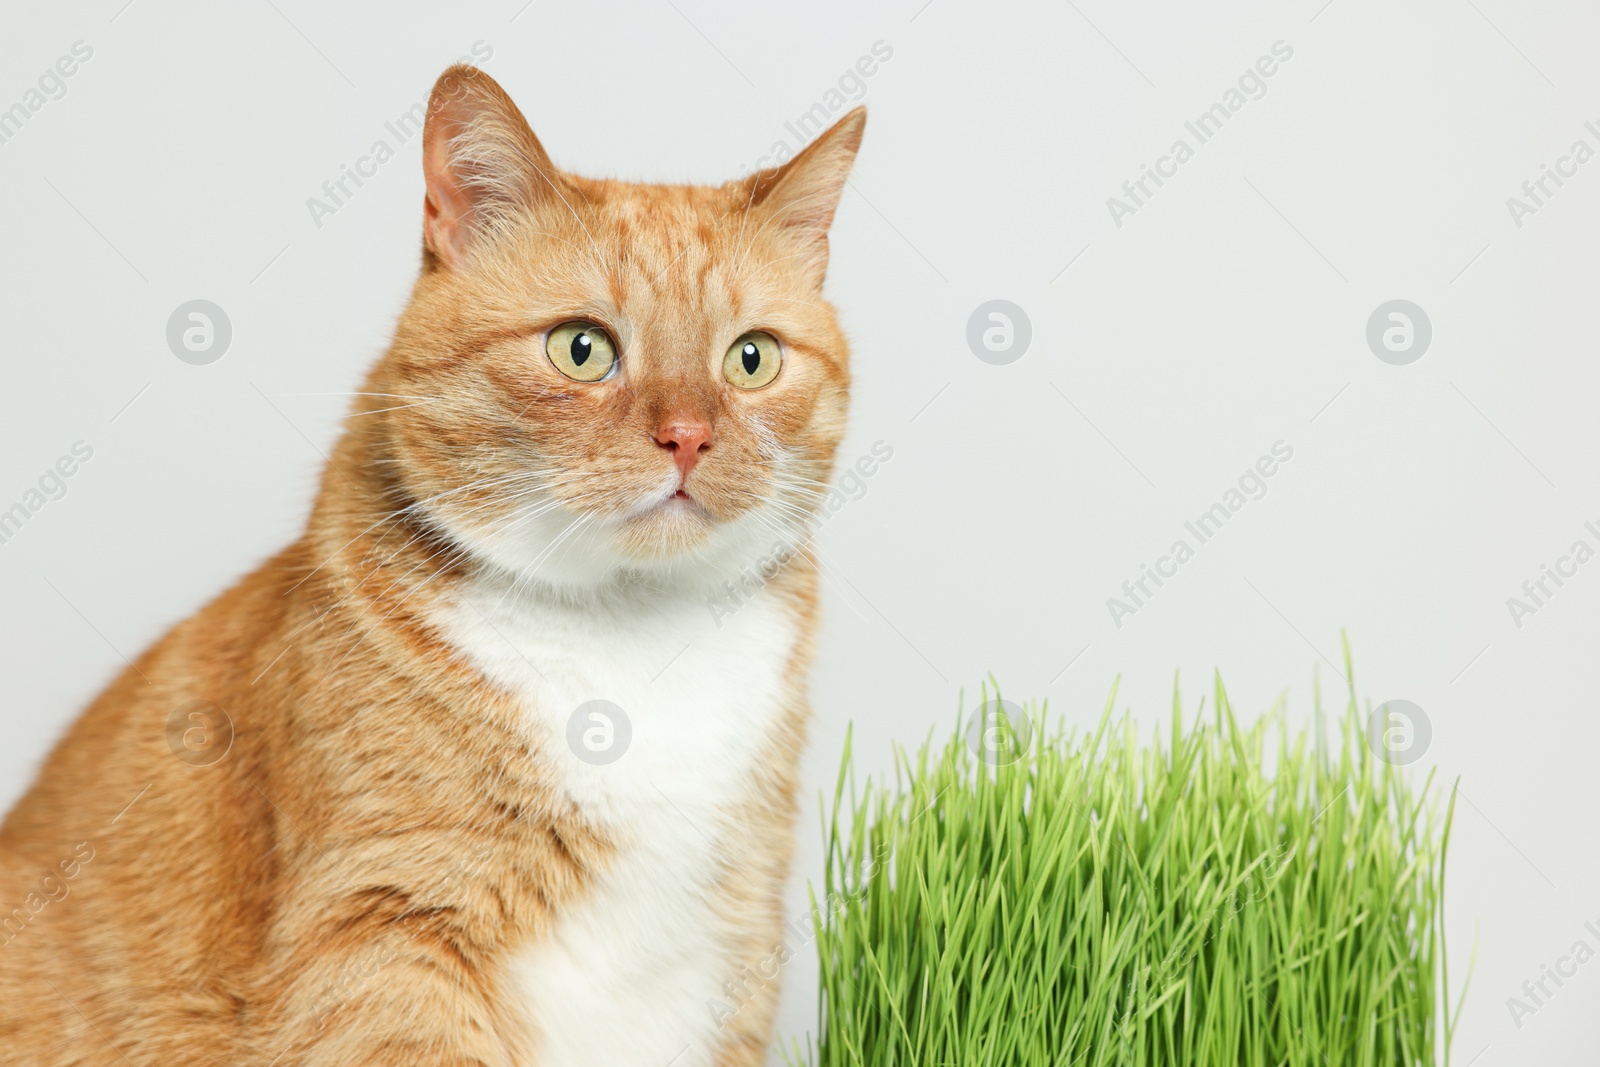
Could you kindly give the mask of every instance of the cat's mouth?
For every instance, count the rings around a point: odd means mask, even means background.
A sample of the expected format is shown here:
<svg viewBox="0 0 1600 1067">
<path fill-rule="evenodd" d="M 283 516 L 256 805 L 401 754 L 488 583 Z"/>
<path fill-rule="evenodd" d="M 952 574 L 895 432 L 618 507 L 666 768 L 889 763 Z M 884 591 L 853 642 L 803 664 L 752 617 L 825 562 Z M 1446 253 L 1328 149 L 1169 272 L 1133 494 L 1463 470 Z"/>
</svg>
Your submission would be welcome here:
<svg viewBox="0 0 1600 1067">
<path fill-rule="evenodd" d="M 613 528 L 613 544 L 628 557 L 661 559 L 675 557 L 699 550 L 719 525 L 708 508 L 681 484 L 663 487 L 642 502 Z"/>
<path fill-rule="evenodd" d="M 675 485 L 661 489 L 641 503 L 627 518 L 632 522 L 670 519 L 688 519 L 709 522 L 712 516 L 709 510 L 688 489 L 680 480 Z"/>
<path fill-rule="evenodd" d="M 691 513 L 697 517 L 708 519 L 711 517 L 707 508 L 684 488 L 680 488 L 655 507 L 652 511 L 662 511 L 670 513 Z"/>
</svg>

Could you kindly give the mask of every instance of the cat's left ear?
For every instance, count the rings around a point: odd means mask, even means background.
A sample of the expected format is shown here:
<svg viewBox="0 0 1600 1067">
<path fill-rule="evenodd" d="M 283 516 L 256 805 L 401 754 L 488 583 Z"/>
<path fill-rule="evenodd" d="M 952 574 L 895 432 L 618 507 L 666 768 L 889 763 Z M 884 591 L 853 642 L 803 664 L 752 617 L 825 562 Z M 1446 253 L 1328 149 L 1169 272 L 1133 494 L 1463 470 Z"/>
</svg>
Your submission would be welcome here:
<svg viewBox="0 0 1600 1067">
<path fill-rule="evenodd" d="M 778 167 L 760 171 L 745 180 L 744 191 L 751 211 L 804 241 L 803 257 L 820 284 L 827 265 L 828 247 L 827 235 L 863 137 L 866 120 L 865 106 L 853 109 L 790 161 Z"/>
<path fill-rule="evenodd" d="M 464 263 L 473 247 L 494 227 L 513 212 L 532 209 L 541 198 L 558 192 L 565 183 L 513 101 L 493 78 L 472 66 L 455 66 L 443 72 L 432 92 L 424 128 L 423 162 L 427 191 L 424 238 L 427 255 L 454 268 Z"/>
</svg>

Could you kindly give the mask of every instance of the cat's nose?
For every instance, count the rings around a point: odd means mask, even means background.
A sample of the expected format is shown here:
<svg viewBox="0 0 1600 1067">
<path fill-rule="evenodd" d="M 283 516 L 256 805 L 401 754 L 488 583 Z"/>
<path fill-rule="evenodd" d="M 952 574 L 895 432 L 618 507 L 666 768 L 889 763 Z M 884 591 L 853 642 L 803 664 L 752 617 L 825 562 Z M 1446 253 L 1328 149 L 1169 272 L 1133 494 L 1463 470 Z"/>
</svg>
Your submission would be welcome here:
<svg viewBox="0 0 1600 1067">
<path fill-rule="evenodd" d="M 671 452 L 679 470 L 681 479 L 685 481 L 703 453 L 711 447 L 712 431 L 709 424 L 697 419 L 671 418 L 664 421 L 658 428 L 654 436 L 656 443 Z"/>
</svg>

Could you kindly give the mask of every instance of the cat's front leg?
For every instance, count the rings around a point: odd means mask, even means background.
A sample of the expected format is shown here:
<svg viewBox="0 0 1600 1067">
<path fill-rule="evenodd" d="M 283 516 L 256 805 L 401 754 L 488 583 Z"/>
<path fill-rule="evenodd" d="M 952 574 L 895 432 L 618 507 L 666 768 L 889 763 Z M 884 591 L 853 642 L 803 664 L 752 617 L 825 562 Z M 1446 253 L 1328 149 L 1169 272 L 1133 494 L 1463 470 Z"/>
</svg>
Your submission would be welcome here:
<svg viewBox="0 0 1600 1067">
<path fill-rule="evenodd" d="M 781 984 L 795 957 L 812 949 L 813 927 L 809 914 L 785 923 L 784 892 L 792 862 L 797 754 L 803 743 L 808 709 L 797 692 L 787 700 L 770 748 L 748 786 L 743 819 L 730 842 L 728 853 L 740 860 L 721 888 L 719 913 L 730 928 L 725 932 L 735 951 L 733 968 L 722 988 L 723 996 L 709 1005 L 718 1024 L 714 1067 L 762 1067 L 772 1040 Z"/>
<path fill-rule="evenodd" d="M 261 992 L 263 1009 L 253 1025 L 253 1045 L 259 1067 L 474 1067 L 512 1067 L 513 1061 L 486 994 L 487 984 L 471 949 L 445 921 L 391 916 L 375 921 L 359 920 L 331 946 L 326 939 L 302 943 L 276 963 Z"/>
</svg>

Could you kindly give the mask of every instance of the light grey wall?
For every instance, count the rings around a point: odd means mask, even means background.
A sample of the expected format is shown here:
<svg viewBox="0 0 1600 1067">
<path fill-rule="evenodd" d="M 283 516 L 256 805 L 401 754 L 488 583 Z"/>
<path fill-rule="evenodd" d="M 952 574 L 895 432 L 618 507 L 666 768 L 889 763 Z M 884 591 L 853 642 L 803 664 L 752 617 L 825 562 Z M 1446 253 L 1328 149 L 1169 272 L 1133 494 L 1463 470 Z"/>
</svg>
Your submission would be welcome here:
<svg viewBox="0 0 1600 1067">
<path fill-rule="evenodd" d="M 717 181 L 756 162 L 880 40 L 893 53 L 863 85 L 872 114 L 864 152 L 837 221 L 831 291 L 855 344 L 858 378 L 849 459 L 883 440 L 894 453 L 824 530 L 827 606 L 794 906 L 821 859 L 811 795 L 830 784 L 848 721 L 864 768 L 887 766 L 890 743 L 915 743 L 993 671 L 1011 698 L 1048 698 L 1058 715 L 1088 721 L 1120 672 L 1124 703 L 1152 717 L 1166 708 L 1175 669 L 1195 700 L 1219 667 L 1247 716 L 1287 688 L 1294 715 L 1305 716 L 1313 668 L 1337 695 L 1340 629 L 1349 630 L 1364 696 L 1415 701 L 1430 718 L 1433 742 L 1416 766 L 1462 782 L 1449 885 L 1451 959 L 1478 963 L 1456 1050 L 1459 1064 L 1576 1063 L 1593 1050 L 1600 963 L 1588 963 L 1518 1028 L 1504 1003 L 1600 922 L 1594 659 L 1600 562 L 1588 561 L 1534 613 L 1515 621 L 1506 601 L 1600 525 L 1593 314 L 1600 161 L 1589 161 L 1519 221 L 1506 202 L 1580 141 L 1600 150 L 1600 77 L 1591 58 L 1600 16 L 1590 5 L 1482 0 L 1026 4 L 948 0 L 772 6 L 702 0 L 458 5 L 104 0 L 88 5 L 11 5 L 0 41 L 0 109 L 17 102 L 79 40 L 94 53 L 0 150 L 1 508 L 82 440 L 94 455 L 0 552 L 0 803 L 10 804 L 57 732 L 128 657 L 296 533 L 345 398 L 386 340 L 416 267 L 421 191 L 416 141 L 397 146 L 383 124 L 423 99 L 438 70 L 479 43 L 560 164 L 587 174 Z M 1115 623 L 1106 603 L 1279 440 L 1294 456 L 1134 614 Z M 224 308 L 234 335 L 224 358 L 206 367 L 179 362 L 164 339 L 172 310 L 197 297 Z M 966 341 L 968 316 L 993 298 L 1015 302 L 1031 321 L 1031 346 L 1007 366 L 980 361 Z M 1368 349 L 1367 319 L 1394 298 L 1424 308 L 1433 338 L 1420 361 L 1391 366 Z M 1185 128 L 1281 40 L 1293 54 L 1206 144 Z M 306 201 L 381 138 L 399 153 L 320 226 Z M 1183 138 L 1195 154 L 1118 220 L 1106 201 Z M 806 955 L 787 970 L 782 1027 L 801 1034 L 815 1013 L 814 968 Z"/>
</svg>

